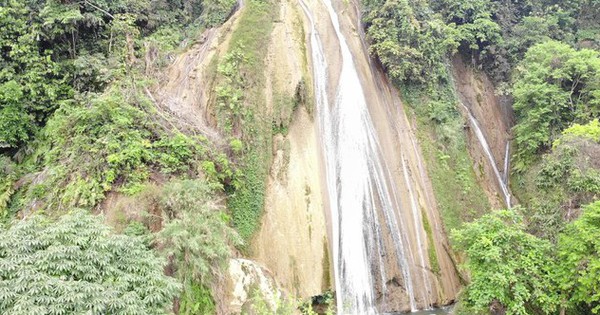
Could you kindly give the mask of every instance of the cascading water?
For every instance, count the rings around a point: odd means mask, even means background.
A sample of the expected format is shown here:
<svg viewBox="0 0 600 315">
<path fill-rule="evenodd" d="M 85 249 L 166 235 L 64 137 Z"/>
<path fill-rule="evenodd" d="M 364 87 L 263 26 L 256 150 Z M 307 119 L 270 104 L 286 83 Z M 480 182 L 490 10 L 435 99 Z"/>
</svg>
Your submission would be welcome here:
<svg viewBox="0 0 600 315">
<path fill-rule="evenodd" d="M 330 104 L 328 94 L 328 66 L 323 45 L 315 26 L 315 21 L 308 6 L 301 0 L 300 3 L 311 25 L 310 41 L 317 113 L 321 133 L 332 226 L 332 238 L 338 314 L 378 314 L 378 304 L 385 303 L 386 287 L 389 280 L 384 260 L 393 262 L 392 271 L 400 275 L 390 280 L 401 288 L 406 296 L 407 307 L 412 311 L 422 308 L 430 308 L 434 302 L 431 297 L 434 293 L 432 276 L 427 256 L 427 241 L 424 237 L 423 213 L 410 179 L 409 169 L 402 154 L 402 173 L 407 190 L 405 204 L 411 205 L 406 214 L 401 213 L 399 195 L 391 173 L 383 158 L 375 129 L 367 106 L 366 97 L 348 44 L 340 29 L 338 17 L 330 0 L 321 0 L 326 8 L 338 41 L 341 55 L 341 69 L 334 102 Z M 408 231 L 412 231 L 409 240 Z"/>
<path fill-rule="evenodd" d="M 508 167 L 506 163 L 508 162 L 508 153 L 509 147 L 507 142 L 507 148 L 505 160 L 504 179 L 498 168 L 490 147 L 480 127 L 478 122 L 470 110 L 467 106 L 461 103 L 467 113 L 469 120 L 477 138 L 492 168 L 497 181 L 504 198 L 505 204 L 507 208 L 511 208 L 511 196 L 510 191 L 507 185 L 507 179 Z"/>
<path fill-rule="evenodd" d="M 504 181 L 505 185 L 508 186 L 509 175 L 510 165 L 510 141 L 507 141 L 505 150 L 504 165 L 504 173 L 503 171 Z"/>
</svg>

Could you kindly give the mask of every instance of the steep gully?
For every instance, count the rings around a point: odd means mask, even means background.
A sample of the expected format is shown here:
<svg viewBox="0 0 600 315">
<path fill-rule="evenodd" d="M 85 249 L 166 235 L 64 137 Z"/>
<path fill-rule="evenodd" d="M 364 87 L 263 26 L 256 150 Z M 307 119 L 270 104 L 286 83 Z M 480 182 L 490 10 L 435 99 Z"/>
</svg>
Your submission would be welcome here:
<svg viewBox="0 0 600 315">
<path fill-rule="evenodd" d="M 467 124 L 467 138 L 469 145 L 469 150 L 474 162 L 474 169 L 480 172 L 479 176 L 483 186 L 488 192 L 488 197 L 493 208 L 510 207 L 516 202 L 510 191 L 509 183 L 510 149 L 510 133 L 512 114 L 510 108 L 510 101 L 504 97 L 496 95 L 494 86 L 486 75 L 471 68 L 459 57 L 455 57 L 452 63 L 453 75 L 453 83 L 460 105 L 460 109 L 465 117 Z"/>
<path fill-rule="evenodd" d="M 449 303 L 455 298 L 459 287 L 458 278 L 450 256 L 431 190 L 415 139 L 398 97 L 382 75 L 371 66 L 359 36 L 347 36 L 353 19 L 338 14 L 339 10 L 330 0 L 300 2 L 309 22 L 311 55 L 317 115 L 322 142 L 323 159 L 331 220 L 331 238 L 336 285 L 338 314 L 376 314 L 384 312 L 415 311 Z"/>
</svg>

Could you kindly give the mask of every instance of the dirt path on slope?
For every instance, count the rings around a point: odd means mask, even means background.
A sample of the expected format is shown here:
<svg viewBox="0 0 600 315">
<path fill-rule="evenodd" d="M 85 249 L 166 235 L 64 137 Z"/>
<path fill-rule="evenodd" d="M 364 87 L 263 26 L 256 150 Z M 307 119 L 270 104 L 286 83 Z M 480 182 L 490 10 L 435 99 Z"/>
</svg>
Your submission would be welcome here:
<svg viewBox="0 0 600 315">
<path fill-rule="evenodd" d="M 179 125 L 192 132 L 199 132 L 217 145 L 222 144 L 221 137 L 214 127 L 209 106 L 209 98 L 212 92 L 213 77 L 216 70 L 209 67 L 213 57 L 222 55 L 227 50 L 232 31 L 236 26 L 240 15 L 244 9 L 243 2 L 239 2 L 237 11 L 220 27 L 208 29 L 183 53 L 177 56 L 173 63 L 166 69 L 166 76 L 160 80 L 159 84 L 153 88 L 151 95 L 158 105 L 172 115 L 178 118 Z"/>
</svg>

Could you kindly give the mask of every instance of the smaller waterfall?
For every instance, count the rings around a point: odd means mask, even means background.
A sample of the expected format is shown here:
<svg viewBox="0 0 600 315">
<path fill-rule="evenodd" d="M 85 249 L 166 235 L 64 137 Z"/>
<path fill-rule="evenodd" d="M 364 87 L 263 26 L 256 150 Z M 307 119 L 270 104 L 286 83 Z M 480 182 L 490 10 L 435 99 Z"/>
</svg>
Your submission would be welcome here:
<svg viewBox="0 0 600 315">
<path fill-rule="evenodd" d="M 504 182 L 507 187 L 508 185 L 509 176 L 510 162 L 510 142 L 511 141 L 507 140 L 505 152 L 504 163 Z"/>
<path fill-rule="evenodd" d="M 468 107 L 461 102 L 461 104 L 467 113 L 470 122 L 477 138 L 485 154 L 488 159 L 493 170 L 499 186 L 504 198 L 505 203 L 507 208 L 511 208 L 511 195 L 507 185 L 507 181 L 501 174 L 498 168 L 495 160 L 488 143 L 476 119 Z M 505 178 L 507 173 L 506 166 L 506 160 L 505 163 Z"/>
</svg>

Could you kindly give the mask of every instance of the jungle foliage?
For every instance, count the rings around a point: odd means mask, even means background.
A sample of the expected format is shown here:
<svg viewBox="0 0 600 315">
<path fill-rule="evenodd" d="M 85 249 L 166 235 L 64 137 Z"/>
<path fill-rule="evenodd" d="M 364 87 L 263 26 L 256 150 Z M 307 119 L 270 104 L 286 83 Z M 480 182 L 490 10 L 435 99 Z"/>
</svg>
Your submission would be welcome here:
<svg viewBox="0 0 600 315">
<path fill-rule="evenodd" d="M 181 288 L 176 280 L 163 274 L 165 261 L 157 257 L 153 250 L 146 247 L 141 238 L 115 234 L 96 217 L 81 210 L 76 210 L 55 220 L 41 215 L 37 215 L 0 228 L 0 313 L 5 314 L 65 314 L 84 313 L 141 314 L 167 314 L 173 299 Z"/>
<path fill-rule="evenodd" d="M 31 284 L 43 289 L 16 287 L 25 285 L 14 275 L 15 267 L 2 268 L 7 292 L 2 300 L 5 312 L 24 313 L 78 313 L 92 311 L 100 313 L 155 314 L 170 312 L 173 300 L 178 297 L 180 313 L 197 314 L 202 309 L 214 309 L 211 274 L 226 262 L 231 246 L 239 244 L 237 234 L 229 227 L 230 221 L 222 209 L 213 207 L 207 198 L 219 194 L 225 182 L 233 182 L 233 167 L 223 149 L 210 142 L 199 132 L 182 127 L 171 113 L 157 105 L 150 91 L 156 83 L 158 70 L 171 62 L 174 53 L 205 29 L 223 23 L 233 11 L 236 0 L 97 0 L 75 1 L 29 0 L 25 1 L 1 0 L 0 5 L 0 219 L 8 223 L 17 215 L 26 216 L 41 212 L 60 218 L 56 223 L 36 216 L 6 226 L 7 231 L 27 231 L 17 235 L 5 234 L 1 240 L 24 245 L 13 249 L 26 251 L 7 258 L 12 251 L 0 245 L 0 257 L 32 264 Z M 99 208 L 110 192 L 137 201 L 135 211 L 149 217 L 165 215 L 165 231 L 158 236 L 148 233 L 150 225 L 133 221 L 122 231 L 131 237 L 117 234 L 82 213 Z M 182 287 L 171 278 L 163 276 L 162 260 L 155 259 L 149 245 L 167 257 Z M 148 190 L 154 183 L 171 183 L 164 189 Z M 32 300 L 16 300 L 18 293 L 31 293 Z M 82 208 L 74 218 L 69 214 L 73 208 Z M 181 189 L 188 189 L 197 196 L 182 193 Z M 85 246 L 81 254 L 73 244 Z M 28 254 L 44 259 L 36 263 Z M 178 182 L 177 178 L 195 178 L 189 181 Z M 38 254 L 27 246 L 42 249 Z M 67 242 L 65 249 L 59 246 L 61 241 Z M 43 262 L 57 265 L 42 266 Z M 161 248 L 168 243 L 168 251 Z M 155 230 L 157 220 L 152 218 Z"/>
<path fill-rule="evenodd" d="M 599 312 L 596 281 L 591 279 L 590 272 L 596 272 L 594 259 L 599 255 L 595 240 L 587 237 L 595 232 L 595 219 L 600 193 L 600 147 L 598 126 L 600 87 L 600 2 L 593 0 L 556 1 L 536 0 L 525 1 L 485 0 L 433 1 L 419 0 L 364 0 L 362 8 L 365 31 L 372 55 L 377 58 L 392 81 L 399 87 L 418 120 L 421 143 L 445 226 L 458 229 L 452 240 L 454 245 L 469 256 L 465 267 L 473 277 L 464 297 L 467 313 L 528 314 L 589 314 Z M 461 152 L 465 152 L 461 118 L 457 108 L 460 104 L 455 93 L 451 67 L 451 58 L 461 58 L 471 66 L 485 72 L 496 85 L 498 94 L 513 105 L 515 116 L 512 191 L 525 207 L 486 215 L 474 222 L 464 224 L 484 214 L 471 200 L 477 200 L 477 190 L 467 190 L 471 173 L 460 171 Z M 458 199 L 460 187 L 469 194 Z"/>
<path fill-rule="evenodd" d="M 555 314 L 562 310 L 570 314 L 597 314 L 600 310 L 600 298 L 595 289 L 599 284 L 597 274 L 600 270 L 600 261 L 598 257 L 600 246 L 597 236 L 600 231 L 600 202 L 595 202 L 584 207 L 580 217 L 567 225 L 564 231 L 558 235 L 558 243 L 553 243 L 527 233 L 522 214 L 523 209 L 502 210 L 486 215 L 471 223 L 466 224 L 463 229 L 454 231 L 453 236 L 460 249 L 464 250 L 468 257 L 466 267 L 470 270 L 472 278 L 465 295 L 464 304 L 473 311 L 489 311 L 510 314 Z"/>
</svg>

